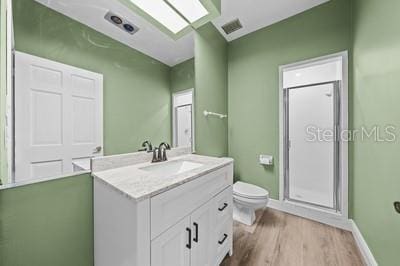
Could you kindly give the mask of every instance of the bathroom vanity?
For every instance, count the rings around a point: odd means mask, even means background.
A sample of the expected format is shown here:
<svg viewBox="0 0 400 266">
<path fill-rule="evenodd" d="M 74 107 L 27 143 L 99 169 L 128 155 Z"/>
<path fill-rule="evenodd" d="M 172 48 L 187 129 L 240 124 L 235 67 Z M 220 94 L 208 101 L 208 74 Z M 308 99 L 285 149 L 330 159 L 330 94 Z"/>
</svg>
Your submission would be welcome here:
<svg viewBox="0 0 400 266">
<path fill-rule="evenodd" d="M 124 265 L 141 266 L 156 266 L 161 265 L 182 266 L 189 265 L 194 266 L 219 265 L 228 252 L 232 254 L 232 202 L 233 160 L 228 158 L 217 158 L 188 154 L 180 154 L 176 151 L 171 151 L 170 160 L 166 162 L 153 164 L 148 161 L 149 155 L 142 153 L 138 155 L 133 155 L 129 158 L 123 156 L 100 159 L 92 162 L 94 182 L 94 253 L 96 266 Z M 130 160 L 132 164 L 128 165 Z"/>
</svg>

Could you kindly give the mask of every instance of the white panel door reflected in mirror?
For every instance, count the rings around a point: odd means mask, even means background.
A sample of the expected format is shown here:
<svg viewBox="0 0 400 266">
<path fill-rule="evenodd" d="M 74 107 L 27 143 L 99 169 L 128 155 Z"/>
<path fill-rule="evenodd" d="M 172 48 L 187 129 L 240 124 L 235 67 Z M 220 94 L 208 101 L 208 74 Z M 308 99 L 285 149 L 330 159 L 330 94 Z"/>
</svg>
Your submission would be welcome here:
<svg viewBox="0 0 400 266">
<path fill-rule="evenodd" d="M 102 98 L 103 90 L 103 76 L 99 74 L 24 53 L 16 52 L 15 57 L 15 170 L 14 181 L 18 182 L 71 174 L 75 172 L 90 170 L 90 157 L 102 156 L 103 136 L 103 102 Z"/>
<path fill-rule="evenodd" d="M 194 111 L 193 102 L 193 89 L 182 91 L 173 94 L 173 147 L 192 147 L 192 150 L 194 150 L 194 116 L 193 109 Z"/>
<path fill-rule="evenodd" d="M 191 146 L 192 138 L 192 105 L 188 105 L 184 106 L 180 106 L 176 107 L 177 131 L 177 146 L 180 147 L 187 146 Z"/>
</svg>

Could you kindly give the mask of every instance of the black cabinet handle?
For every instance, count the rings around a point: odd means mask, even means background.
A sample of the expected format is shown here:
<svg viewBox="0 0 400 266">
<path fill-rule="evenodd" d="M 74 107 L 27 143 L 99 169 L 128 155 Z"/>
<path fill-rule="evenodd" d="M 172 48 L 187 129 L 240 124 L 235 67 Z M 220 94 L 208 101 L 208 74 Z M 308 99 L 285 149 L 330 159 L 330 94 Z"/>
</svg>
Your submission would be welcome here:
<svg viewBox="0 0 400 266">
<path fill-rule="evenodd" d="M 217 209 L 222 212 L 225 208 L 226 210 L 226 207 L 229 205 L 226 203 L 224 203 L 224 206 Z"/>
<path fill-rule="evenodd" d="M 199 227 L 197 223 L 193 223 L 193 224 L 195 228 L 195 237 L 193 239 L 194 242 L 198 243 L 198 227 Z"/>
<path fill-rule="evenodd" d="M 221 240 L 217 242 L 221 245 L 224 243 L 228 236 L 227 234 L 224 234 L 224 236 L 222 240 Z"/>
<path fill-rule="evenodd" d="M 188 243 L 186 245 L 187 248 L 190 249 L 191 249 L 192 245 L 191 244 L 191 238 L 192 238 L 191 234 L 191 230 L 190 228 L 186 228 L 186 230 L 188 233 Z"/>
</svg>

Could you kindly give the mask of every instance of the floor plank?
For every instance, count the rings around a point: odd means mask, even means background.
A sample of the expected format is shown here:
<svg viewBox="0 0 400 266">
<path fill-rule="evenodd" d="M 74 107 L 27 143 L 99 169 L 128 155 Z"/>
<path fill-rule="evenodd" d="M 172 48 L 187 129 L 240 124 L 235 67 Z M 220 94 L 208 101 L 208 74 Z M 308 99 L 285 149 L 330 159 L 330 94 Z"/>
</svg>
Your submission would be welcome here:
<svg viewBox="0 0 400 266">
<path fill-rule="evenodd" d="M 258 217 L 257 224 L 251 227 L 246 226 L 235 222 L 234 227 L 234 253 L 232 257 L 226 257 L 220 266 L 262 266 L 266 265 L 277 266 L 337 266 L 355 266 L 364 265 L 354 239 L 351 233 L 313 221 L 285 213 L 270 209 L 265 210 L 257 213 Z"/>
</svg>

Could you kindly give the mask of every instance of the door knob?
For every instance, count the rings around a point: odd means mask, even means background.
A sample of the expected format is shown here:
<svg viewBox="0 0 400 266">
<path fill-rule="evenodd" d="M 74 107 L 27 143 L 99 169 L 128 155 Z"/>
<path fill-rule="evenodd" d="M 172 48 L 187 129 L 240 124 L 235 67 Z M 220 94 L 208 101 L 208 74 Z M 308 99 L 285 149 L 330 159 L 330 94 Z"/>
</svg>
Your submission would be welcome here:
<svg viewBox="0 0 400 266">
<path fill-rule="evenodd" d="M 100 146 L 96 147 L 93 151 L 93 153 L 97 153 L 101 152 L 102 148 L 103 147 Z"/>
</svg>

